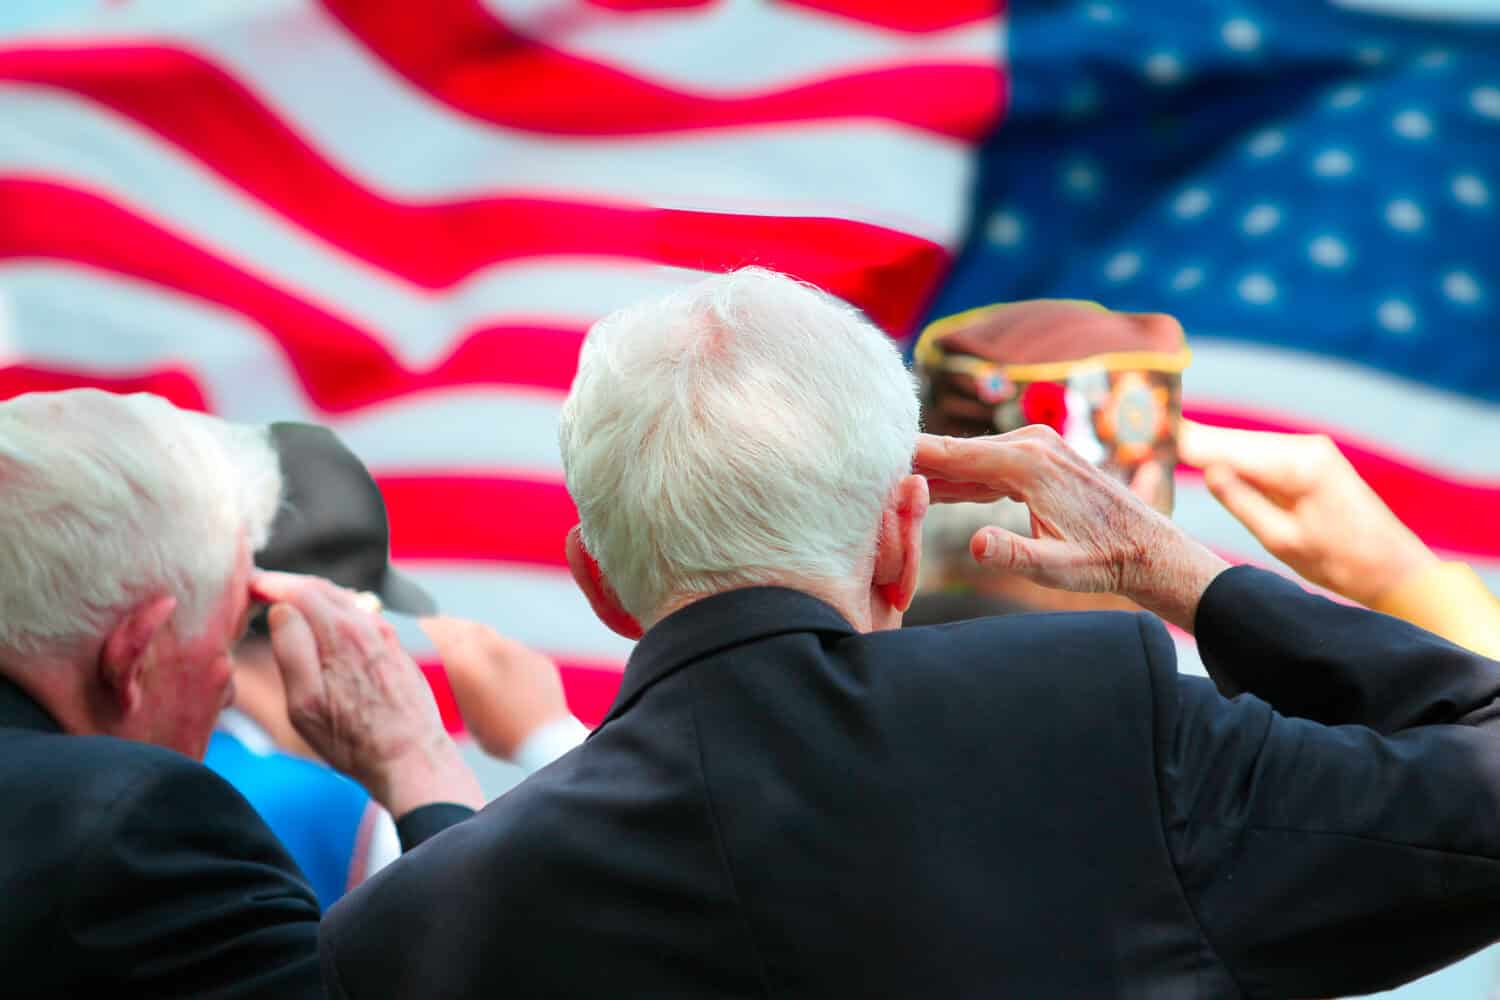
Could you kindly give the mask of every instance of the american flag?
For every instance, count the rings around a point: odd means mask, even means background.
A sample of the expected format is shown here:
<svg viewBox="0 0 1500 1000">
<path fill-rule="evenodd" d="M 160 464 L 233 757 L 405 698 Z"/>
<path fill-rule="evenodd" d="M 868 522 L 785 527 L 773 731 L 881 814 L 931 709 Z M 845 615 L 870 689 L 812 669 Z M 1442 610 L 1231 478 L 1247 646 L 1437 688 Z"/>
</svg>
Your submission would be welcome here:
<svg viewBox="0 0 1500 1000">
<path fill-rule="evenodd" d="M 1500 260 L 1492 249 L 1500 217 L 1500 4 L 1492 0 L 1199 0 L 1193 3 L 1083 1 L 1016 5 L 1007 23 L 1011 99 L 1006 120 L 983 146 L 970 240 L 937 300 L 937 313 L 989 302 L 1043 296 L 1090 298 L 1120 309 L 1169 312 L 1182 320 L 1195 354 L 1183 380 L 1185 416 L 1213 424 L 1329 434 L 1400 517 L 1442 555 L 1469 561 L 1500 594 Z M 1235 560 L 1279 566 L 1213 499 L 1195 474 L 1182 470 L 1175 518 L 1192 533 Z"/>
<path fill-rule="evenodd" d="M 565 572 L 562 539 L 575 520 L 556 452 L 556 421 L 587 325 L 613 308 L 725 268 L 754 263 L 791 272 L 849 300 L 898 337 L 912 331 L 964 238 L 977 146 L 1001 118 L 1005 89 L 999 8 L 985 0 L 423 0 L 129 0 L 81 5 L 66 21 L 26 25 L 0 36 L 0 394 L 83 384 L 151 392 L 237 420 L 306 419 L 331 424 L 372 468 L 389 502 L 396 562 L 428 585 L 448 613 L 477 618 L 558 658 L 575 712 L 591 723 L 606 710 L 630 647 L 596 621 Z M 419 631 L 403 633 L 418 653 L 431 653 Z"/>
<path fill-rule="evenodd" d="M 756 262 L 801 276 L 857 304 L 895 337 L 907 337 L 928 317 L 974 304 L 1038 295 L 1096 298 L 1114 307 L 1169 310 L 1184 319 L 1197 356 L 1185 379 L 1188 415 L 1220 423 L 1331 432 L 1401 515 L 1440 550 L 1469 559 L 1500 588 L 1500 370 L 1493 344 L 1500 264 L 1485 248 L 1500 193 L 1500 64 L 1493 30 L 1298 0 L 1201 0 L 1197 3 L 1036 2 L 1006 11 L 994 0 L 167 0 L 72 4 L 68 19 L 13 26 L 0 43 L 0 394 L 84 384 L 150 391 L 239 420 L 308 419 L 331 424 L 376 471 L 392 511 L 394 556 L 453 613 L 482 620 L 557 657 L 576 713 L 591 723 L 606 709 L 630 647 L 596 622 L 563 570 L 562 536 L 574 521 L 555 447 L 556 416 L 587 324 L 617 306 L 724 268 Z M 1189 475 L 1179 489 L 1179 521 L 1232 557 L 1273 562 Z"/>
</svg>

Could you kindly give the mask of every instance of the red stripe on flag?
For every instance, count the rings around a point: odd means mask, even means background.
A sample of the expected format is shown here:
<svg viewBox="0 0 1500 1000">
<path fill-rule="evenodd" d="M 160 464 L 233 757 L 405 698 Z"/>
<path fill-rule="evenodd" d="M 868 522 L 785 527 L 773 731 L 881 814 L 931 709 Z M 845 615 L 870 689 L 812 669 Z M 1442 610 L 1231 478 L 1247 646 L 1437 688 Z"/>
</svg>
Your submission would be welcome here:
<svg viewBox="0 0 1500 1000">
<path fill-rule="evenodd" d="M 393 550 L 400 558 L 523 562 L 551 566 L 564 566 L 563 543 L 567 532 L 577 521 L 576 509 L 561 482 L 502 477 L 428 475 L 405 477 L 378 476 L 392 514 Z M 1452 483 L 1384 457 L 1347 450 L 1355 467 L 1387 501 L 1400 518 L 1431 546 L 1487 559 L 1500 558 L 1500 537 L 1491 512 L 1500 508 L 1500 489 Z M 1178 475 L 1195 479 L 1195 471 L 1183 468 Z"/>
<path fill-rule="evenodd" d="M 564 566 L 562 539 L 576 521 L 576 511 L 559 477 L 543 479 L 465 474 L 379 474 L 392 517 L 393 547 L 398 557 L 486 561 L 510 561 L 549 566 Z M 1356 469 L 1392 507 L 1399 517 L 1431 546 L 1492 560 L 1500 557 L 1500 534 L 1492 512 L 1500 509 L 1500 484 L 1466 481 L 1418 467 L 1402 457 L 1377 452 L 1367 446 L 1333 436 Z M 0 367 L 0 399 L 28 392 L 91 386 L 118 392 L 151 391 L 189 409 L 211 410 L 202 382 L 189 368 L 171 366 L 135 373 L 109 373 L 18 364 Z M 1188 417 L 1210 424 L 1289 433 L 1314 433 L 1315 429 L 1199 404 L 1187 407 Z M 1198 473 L 1183 466 L 1177 476 L 1193 480 Z"/>
<path fill-rule="evenodd" d="M 571 386 L 586 329 L 538 325 L 511 325 L 482 329 L 468 335 L 442 363 L 428 375 L 432 382 L 442 386 L 491 384 L 498 383 L 543 389 L 566 393 Z"/>
<path fill-rule="evenodd" d="M 180 408 L 206 412 L 212 409 L 206 394 L 197 379 L 184 368 L 165 367 L 135 374 L 86 372 L 25 364 L 0 366 L 0 400 L 31 392 L 49 392 L 83 388 L 96 388 L 115 393 L 126 394 L 145 392 L 161 396 Z"/>
<path fill-rule="evenodd" d="M 920 34 L 946 30 L 987 19 L 1000 19 L 1005 4 L 992 0 L 934 0 L 916 4 L 908 0 L 766 0 L 790 6 L 800 7 L 886 29 Z M 657 12 L 688 8 L 709 8 L 722 0 L 587 0 L 590 4 L 616 13 Z"/>
<path fill-rule="evenodd" d="M 522 199 L 503 199 L 424 208 L 398 207 L 362 192 L 363 209 L 331 192 L 322 206 L 294 205 L 320 217 L 299 219 L 335 243 L 421 283 L 447 285 L 493 262 L 551 255 L 629 258 L 715 272 L 756 263 L 802 278 L 862 308 L 881 326 L 897 335 L 908 331 L 947 267 L 948 253 L 932 242 L 876 226 L 836 219 L 775 218 Z M 144 279 L 239 310 L 278 337 L 315 396 L 326 392 L 334 410 L 393 393 L 393 360 L 372 338 L 97 195 L 29 178 L 0 178 L 0 257 L 41 257 L 69 260 Z M 263 160 L 282 171 L 271 198 L 311 185 L 275 154 L 262 151 Z M 372 385 L 352 395 L 326 384 L 328 360 L 347 368 L 354 385 Z"/>
<path fill-rule="evenodd" d="M 615 12 L 624 13 L 669 11 L 687 8 L 702 8 L 714 6 L 720 0 L 587 0 L 591 5 Z"/>
<path fill-rule="evenodd" d="M 1458 553 L 1489 558 L 1500 556 L 1500 519 L 1495 516 L 1500 509 L 1500 484 L 1460 481 L 1377 451 L 1346 436 L 1334 439 L 1361 477 L 1380 495 L 1394 513 L 1430 546 Z M 1214 408 L 1201 404 L 1185 406 L 1184 416 L 1205 424 L 1284 433 L 1315 433 L 1319 431 L 1233 410 Z"/>
<path fill-rule="evenodd" d="M 623 674 L 623 665 L 618 667 L 591 665 L 564 661 L 558 663 L 566 696 L 571 710 L 587 727 L 596 727 L 608 712 L 618 691 Z"/>
<path fill-rule="evenodd" d="M 923 63 L 864 70 L 794 87 L 732 97 L 694 94 L 661 87 L 518 37 L 487 48 L 481 39 L 435 38 L 427 17 L 413 18 L 398 7 L 364 5 L 346 23 L 357 33 L 362 29 L 395 37 L 389 62 L 411 81 L 462 112 L 500 126 L 541 134 L 600 136 L 660 135 L 730 127 L 857 119 L 891 120 L 940 135 L 979 142 L 995 127 L 1006 97 L 1006 79 L 998 65 Z M 199 127 L 215 130 L 241 121 L 249 108 L 280 124 L 278 116 L 223 70 L 188 51 L 163 45 L 0 48 L 0 78 L 67 88 L 121 110 L 135 103 L 181 102 L 180 118 L 193 109 L 218 108 L 209 117 L 194 116 Z M 459 60 L 457 64 L 425 64 L 427 48 L 444 49 L 431 58 Z M 395 25 L 381 22 L 390 13 L 399 13 Z"/>
<path fill-rule="evenodd" d="M 889 29 L 915 33 L 925 33 L 944 30 L 987 19 L 998 19 L 1004 12 L 1005 4 L 996 0 L 925 0 L 919 3 L 911 0 L 778 0 L 785 4 L 803 7 Z M 994 30 L 1000 30 L 998 22 Z"/>
<path fill-rule="evenodd" d="M 436 660 L 423 662 L 419 664 L 432 691 L 444 725 L 449 733 L 458 734 L 464 731 L 465 726 L 444 667 L 441 662 Z"/>
<path fill-rule="evenodd" d="M 702 95 L 666 87 L 564 52 L 509 29 L 477 0 L 430 0 L 418 18 L 400 4 L 369 3 L 364 0 L 323 0 L 324 6 L 381 59 L 410 82 L 459 112 L 501 125 L 542 133 L 585 135 L 631 135 L 793 121 L 868 118 L 894 120 L 936 133 L 976 142 L 990 133 L 1004 104 L 1006 79 L 999 66 L 941 64 L 910 65 L 848 73 L 793 87 L 730 97 Z"/>
<path fill-rule="evenodd" d="M 564 483 L 492 476 L 393 475 L 376 473 L 390 516 L 392 556 L 397 559 L 434 560 L 506 561 L 558 567 L 566 565 L 564 542 L 567 533 L 579 520 Z"/>
</svg>

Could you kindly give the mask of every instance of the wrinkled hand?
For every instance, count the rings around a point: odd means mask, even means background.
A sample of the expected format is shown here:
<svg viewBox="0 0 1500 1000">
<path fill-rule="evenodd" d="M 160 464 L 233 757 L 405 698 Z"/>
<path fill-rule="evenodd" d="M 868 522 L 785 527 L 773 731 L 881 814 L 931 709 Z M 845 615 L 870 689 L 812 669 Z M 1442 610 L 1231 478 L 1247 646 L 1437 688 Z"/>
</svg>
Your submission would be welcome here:
<svg viewBox="0 0 1500 1000">
<path fill-rule="evenodd" d="M 419 806 L 436 802 L 455 802 L 479 808 L 484 803 L 479 787 L 442 725 L 431 691 L 416 664 L 402 649 L 390 624 L 362 605 L 358 596 L 323 579 L 281 573 L 257 572 L 250 584 L 257 597 L 274 603 L 269 614 L 272 648 L 285 685 L 290 721 L 303 738 L 327 763 L 356 780 L 396 818 Z"/>
<path fill-rule="evenodd" d="M 1232 430 L 1185 422 L 1178 444 L 1183 461 L 1203 469 L 1209 490 L 1271 552 L 1305 579 L 1366 605 L 1438 559 L 1413 532 L 1400 522 L 1327 437 Z"/>
<path fill-rule="evenodd" d="M 480 623 L 448 617 L 421 618 L 421 626 L 434 643 L 444 665 L 459 708 L 470 733 L 487 753 L 509 760 L 529 735 L 550 722 L 570 716 L 557 666 L 551 658 Z"/>
<path fill-rule="evenodd" d="M 1027 538 L 995 526 L 982 528 L 971 538 L 971 554 L 981 565 L 1022 575 L 1044 586 L 1074 591 L 1118 593 L 1190 632 L 1201 592 L 1228 564 L 1191 539 L 1117 480 L 1081 458 L 1052 429 L 1034 424 L 1005 435 L 971 438 L 918 437 L 914 470 L 928 477 L 931 499 L 936 503 L 990 502 L 1006 497 L 1028 505 L 1033 537 Z"/>
</svg>

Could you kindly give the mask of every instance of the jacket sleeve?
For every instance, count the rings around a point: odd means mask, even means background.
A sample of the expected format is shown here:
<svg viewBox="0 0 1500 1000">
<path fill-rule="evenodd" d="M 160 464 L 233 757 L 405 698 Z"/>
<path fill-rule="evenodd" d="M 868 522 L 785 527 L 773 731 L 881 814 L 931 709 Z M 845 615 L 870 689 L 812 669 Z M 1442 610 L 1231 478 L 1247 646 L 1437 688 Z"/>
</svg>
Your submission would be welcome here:
<svg viewBox="0 0 1500 1000">
<path fill-rule="evenodd" d="M 1444 562 L 1435 564 L 1382 595 L 1371 605 L 1374 610 L 1402 619 L 1488 657 L 1500 659 L 1500 599 L 1489 592 L 1471 567 L 1461 562 Z"/>
<path fill-rule="evenodd" d="M 1219 575 L 1204 594 L 1196 616 L 1195 633 L 1205 666 L 1223 691 L 1253 693 L 1281 713 L 1331 725 L 1359 724 L 1387 733 L 1431 723 L 1484 722 L 1500 711 L 1500 663 L 1460 648 L 1431 633 L 1394 618 L 1323 599 L 1272 573 L 1238 566 Z"/>
<path fill-rule="evenodd" d="M 317 958 L 318 903 L 290 857 L 249 804 L 216 774 L 185 759 L 169 759 L 165 754 L 144 765 L 116 801 L 103 804 L 74 876 L 77 880 L 64 921 L 81 960 L 95 965 L 117 995 L 137 997 L 188 997 L 233 1000 L 264 997 L 293 1000 L 323 996 Z"/>
<path fill-rule="evenodd" d="M 1303 718 L 1288 718 L 1252 694 L 1226 701 L 1205 680 L 1161 670 L 1172 658 L 1171 641 L 1160 627 L 1144 627 L 1144 635 L 1158 697 L 1157 740 L 1163 824 L 1181 885 L 1206 939 L 1245 993 L 1252 997 L 1342 996 L 1384 990 L 1446 965 L 1500 938 L 1500 733 L 1489 725 L 1413 724 L 1389 735 L 1358 725 L 1328 726 Z M 1362 665 L 1381 672 L 1375 649 L 1345 647 L 1346 664 L 1332 648 L 1318 654 L 1313 666 L 1326 673 L 1353 673 Z M 1406 648 L 1392 653 L 1410 669 L 1445 672 L 1445 661 L 1472 656 L 1442 643 L 1428 646 L 1425 659 Z M 1396 695 L 1390 695 L 1387 715 L 1401 717 Z"/>
<path fill-rule="evenodd" d="M 448 828 L 474 815 L 475 811 L 469 807 L 453 803 L 434 803 L 412 810 L 395 821 L 402 852 L 410 851 Z"/>
</svg>

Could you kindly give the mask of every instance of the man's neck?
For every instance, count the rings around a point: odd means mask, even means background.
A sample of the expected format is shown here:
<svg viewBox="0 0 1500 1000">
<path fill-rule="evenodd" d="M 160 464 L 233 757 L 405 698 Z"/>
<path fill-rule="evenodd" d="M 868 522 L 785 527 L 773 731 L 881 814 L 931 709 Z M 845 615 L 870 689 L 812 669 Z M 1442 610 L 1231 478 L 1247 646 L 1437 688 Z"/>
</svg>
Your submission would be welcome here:
<svg viewBox="0 0 1500 1000">
<path fill-rule="evenodd" d="M 856 595 L 854 586 L 840 582 L 792 576 L 763 579 L 731 589 L 743 589 L 755 586 L 780 587 L 795 590 L 816 598 L 831 606 L 859 632 L 871 632 L 873 628 L 869 594 Z M 676 611 L 705 598 L 715 595 L 712 593 L 699 593 L 670 598 L 644 627 L 649 629 Z"/>
<path fill-rule="evenodd" d="M 24 689 L 4 673 L 0 673 L 0 727 L 20 728 L 48 732 L 57 732 L 61 728 L 54 717 Z"/>
</svg>

